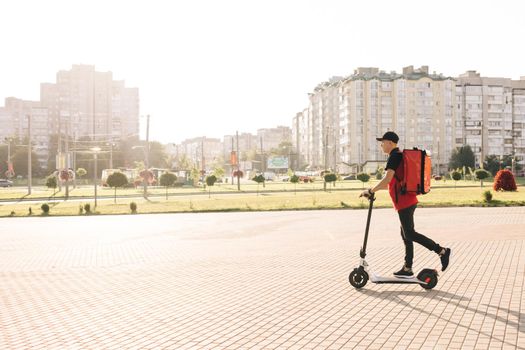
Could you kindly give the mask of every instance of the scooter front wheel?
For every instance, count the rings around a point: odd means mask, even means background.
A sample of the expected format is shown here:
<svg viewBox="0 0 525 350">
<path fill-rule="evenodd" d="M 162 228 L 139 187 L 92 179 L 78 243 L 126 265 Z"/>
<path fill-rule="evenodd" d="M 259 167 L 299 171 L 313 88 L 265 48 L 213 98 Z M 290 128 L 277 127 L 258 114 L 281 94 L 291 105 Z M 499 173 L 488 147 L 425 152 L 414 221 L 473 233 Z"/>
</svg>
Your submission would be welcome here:
<svg viewBox="0 0 525 350">
<path fill-rule="evenodd" d="M 349 281 L 351 285 L 357 289 L 359 289 L 365 286 L 368 280 L 368 276 L 367 273 L 356 268 L 350 273 L 349 277 Z"/>
</svg>

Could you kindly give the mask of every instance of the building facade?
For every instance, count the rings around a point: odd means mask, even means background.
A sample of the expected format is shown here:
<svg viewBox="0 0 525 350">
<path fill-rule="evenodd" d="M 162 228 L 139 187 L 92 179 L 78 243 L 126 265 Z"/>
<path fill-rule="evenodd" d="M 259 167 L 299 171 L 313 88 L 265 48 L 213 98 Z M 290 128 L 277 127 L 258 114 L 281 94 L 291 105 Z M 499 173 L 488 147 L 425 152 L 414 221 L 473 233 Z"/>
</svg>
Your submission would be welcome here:
<svg viewBox="0 0 525 350">
<path fill-rule="evenodd" d="M 97 72 L 93 65 L 73 65 L 71 70 L 57 72 L 56 83 L 42 83 L 40 95 L 41 105 L 48 109 L 50 121 L 50 132 L 56 134 L 67 131 L 75 139 L 85 136 L 91 139 L 105 140 L 112 139 L 119 139 L 139 134 L 139 96 L 137 88 L 126 88 L 123 81 L 114 81 L 111 72 Z"/>
<path fill-rule="evenodd" d="M 43 168 L 47 168 L 49 153 L 49 116 L 47 108 L 41 107 L 39 101 L 29 101 L 20 99 L 13 97 L 9 97 L 5 99 L 5 105 L 3 114 L 3 118 L 6 123 L 6 128 L 2 127 L 3 131 L 3 138 L 16 138 L 21 141 L 25 142 L 29 136 L 28 130 L 29 126 L 29 116 L 31 119 L 31 142 L 33 151 L 37 157 L 39 165 Z"/>
<path fill-rule="evenodd" d="M 390 130 L 394 130 L 400 137 L 400 148 L 419 147 L 431 151 L 435 173 L 447 172 L 448 162 L 454 149 L 462 145 L 470 145 L 475 153 L 477 166 L 489 154 L 499 155 L 514 154 L 522 161 L 525 154 L 523 129 L 524 125 L 525 79 L 517 81 L 501 78 L 481 78 L 479 74 L 471 71 L 457 78 L 449 77 L 429 72 L 427 65 L 417 69 L 411 66 L 403 68 L 403 73 L 381 71 L 377 68 L 358 68 L 353 75 L 344 78 L 335 77 L 324 83 L 319 84 L 309 96 L 308 109 L 299 113 L 293 119 L 293 142 L 310 169 L 335 169 L 340 172 L 355 172 L 368 163 L 376 163 L 375 167 L 383 166 L 385 158 L 375 138 Z"/>
<path fill-rule="evenodd" d="M 454 142 L 456 146 L 466 144 L 471 146 L 475 156 L 477 166 L 489 155 L 514 155 L 521 159 L 525 155 L 523 130 L 525 118 L 524 108 L 525 88 L 525 79 L 515 81 L 505 78 L 482 77 L 474 71 L 468 71 L 459 77 L 456 83 L 457 109 L 456 128 Z"/>
</svg>

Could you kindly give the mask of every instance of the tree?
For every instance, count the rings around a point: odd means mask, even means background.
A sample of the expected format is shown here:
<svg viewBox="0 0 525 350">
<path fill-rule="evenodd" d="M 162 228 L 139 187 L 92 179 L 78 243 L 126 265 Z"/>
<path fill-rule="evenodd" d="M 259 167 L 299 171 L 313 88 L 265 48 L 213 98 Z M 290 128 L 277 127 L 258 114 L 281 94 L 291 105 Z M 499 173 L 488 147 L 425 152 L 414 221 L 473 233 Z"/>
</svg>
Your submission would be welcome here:
<svg viewBox="0 0 525 350">
<path fill-rule="evenodd" d="M 484 169 L 488 170 L 493 175 L 494 177 L 500 168 L 500 160 L 498 156 L 494 155 L 489 155 L 485 157 L 484 165 Z"/>
<path fill-rule="evenodd" d="M 453 150 L 449 163 L 449 169 L 455 169 L 464 167 L 468 167 L 475 168 L 475 157 L 473 151 L 469 145 L 464 145 Z"/>
<path fill-rule="evenodd" d="M 206 183 L 209 188 L 209 198 L 211 198 L 211 187 L 214 186 L 215 182 L 217 181 L 217 177 L 214 175 L 210 175 L 206 177 Z"/>
<path fill-rule="evenodd" d="M 177 180 L 177 176 L 174 174 L 170 172 L 166 172 L 162 174 L 160 178 L 160 185 L 166 187 L 166 201 L 168 198 L 168 187 L 170 187 L 174 185 L 174 184 Z"/>
<path fill-rule="evenodd" d="M 223 178 L 224 174 L 225 174 L 225 170 L 221 167 L 215 167 L 213 171 L 213 175 L 215 175 L 217 179 L 219 179 Z"/>
<path fill-rule="evenodd" d="M 363 188 L 364 190 L 364 184 L 370 180 L 370 175 L 366 173 L 362 172 L 364 173 L 361 173 L 357 174 L 356 178 L 360 181 L 362 182 Z"/>
<path fill-rule="evenodd" d="M 18 147 L 17 151 L 12 156 L 12 161 L 14 170 L 16 175 L 20 175 L 26 177 L 28 176 L 28 156 L 27 147 L 21 146 L 23 147 Z M 40 176 L 42 173 L 41 169 L 36 153 L 32 151 L 31 154 L 31 160 L 32 176 Z"/>
<path fill-rule="evenodd" d="M 56 188 L 58 184 L 57 181 L 56 176 L 52 174 L 46 178 L 46 185 L 48 188 L 52 188 L 54 192 L 53 195 L 53 197 L 56 193 Z"/>
<path fill-rule="evenodd" d="M 500 169 L 512 168 L 512 155 L 505 155 L 501 157 L 496 155 L 489 155 L 485 157 L 484 166 L 485 169 L 491 172 L 494 177 Z M 516 162 L 515 165 L 515 170 L 517 171 L 521 170 L 521 165 Z"/>
<path fill-rule="evenodd" d="M 126 175 L 120 172 L 115 172 L 108 176 L 107 181 L 108 186 L 113 187 L 115 192 L 114 193 L 114 203 L 116 203 L 116 192 L 118 187 L 123 187 L 128 184 L 128 180 Z"/>
<path fill-rule="evenodd" d="M 376 172 L 376 176 L 374 177 L 378 180 L 381 180 L 383 178 L 383 174 L 384 170 L 382 167 L 379 167 Z"/>
<path fill-rule="evenodd" d="M 294 184 L 294 194 L 296 194 L 296 186 L 299 181 L 299 177 L 295 174 L 290 177 L 290 182 Z"/>
<path fill-rule="evenodd" d="M 277 148 L 273 148 L 269 151 L 272 155 L 283 156 L 287 156 L 291 153 L 292 149 L 293 146 L 291 142 L 287 141 L 284 141 L 280 143 Z"/>
<path fill-rule="evenodd" d="M 83 168 L 78 168 L 76 172 L 77 176 L 80 178 L 81 178 L 87 174 L 87 171 Z"/>
<path fill-rule="evenodd" d="M 509 170 L 505 169 L 498 171 L 494 179 L 493 189 L 496 191 L 502 190 L 505 191 L 517 191 L 517 187 L 515 181 L 513 173 Z"/>
<path fill-rule="evenodd" d="M 244 176 L 243 172 L 240 170 L 236 170 L 233 172 L 233 176 L 236 177 L 237 177 L 238 189 L 239 191 L 240 189 L 240 178 Z"/>
<path fill-rule="evenodd" d="M 257 182 L 258 186 L 257 187 L 257 196 L 259 193 L 259 184 L 262 183 L 264 184 L 265 183 L 265 179 L 264 175 L 260 174 L 260 175 L 255 176 L 252 180 L 256 182 Z"/>
<path fill-rule="evenodd" d="M 329 173 L 324 175 L 324 179 L 325 183 L 333 183 L 332 185 L 334 186 L 337 179 L 337 175 L 333 173 Z"/>
<path fill-rule="evenodd" d="M 193 165 L 192 161 L 188 158 L 186 154 L 182 154 L 175 159 L 175 163 L 177 164 L 177 168 L 181 170 L 190 170 L 193 166 Z"/>
<path fill-rule="evenodd" d="M 194 186 L 196 186 L 198 183 L 200 176 L 200 172 L 197 168 L 193 167 L 191 170 L 190 175 L 190 179 L 191 177 Z"/>
<path fill-rule="evenodd" d="M 149 141 L 149 166 L 159 168 L 166 168 L 168 165 L 168 156 L 165 151 L 164 146 L 160 142 L 154 141 Z M 147 145 L 145 142 L 144 144 L 146 147 Z"/>
<path fill-rule="evenodd" d="M 460 172 L 458 171 L 452 171 L 451 173 L 451 177 L 455 182 L 455 189 L 457 186 L 457 181 L 461 180 L 462 176 Z"/>
<path fill-rule="evenodd" d="M 491 174 L 487 171 L 483 169 L 476 169 L 474 173 L 476 178 L 479 180 L 480 180 L 481 186 L 479 187 L 483 187 L 483 180 L 489 177 L 490 175 Z"/>
</svg>

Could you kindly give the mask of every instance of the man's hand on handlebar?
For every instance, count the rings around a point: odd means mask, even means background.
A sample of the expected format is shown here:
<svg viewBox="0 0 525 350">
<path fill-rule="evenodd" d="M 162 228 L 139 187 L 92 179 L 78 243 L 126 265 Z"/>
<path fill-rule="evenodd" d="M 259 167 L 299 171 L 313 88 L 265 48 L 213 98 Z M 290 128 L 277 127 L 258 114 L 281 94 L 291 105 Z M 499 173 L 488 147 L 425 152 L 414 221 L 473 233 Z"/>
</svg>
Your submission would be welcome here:
<svg viewBox="0 0 525 350">
<path fill-rule="evenodd" d="M 372 193 L 371 189 L 368 189 L 364 191 L 360 194 L 359 198 L 362 197 L 369 198 L 373 196 L 373 191 Z"/>
</svg>

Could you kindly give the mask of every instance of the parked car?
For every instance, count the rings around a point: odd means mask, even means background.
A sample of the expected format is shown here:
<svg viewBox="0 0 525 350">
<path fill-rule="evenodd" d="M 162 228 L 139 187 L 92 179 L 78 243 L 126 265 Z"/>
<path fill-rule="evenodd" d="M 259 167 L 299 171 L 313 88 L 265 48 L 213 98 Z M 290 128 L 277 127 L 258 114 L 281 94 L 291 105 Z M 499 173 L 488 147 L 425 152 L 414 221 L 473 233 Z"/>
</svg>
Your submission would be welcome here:
<svg viewBox="0 0 525 350">
<path fill-rule="evenodd" d="M 11 187 L 13 184 L 13 182 L 9 180 L 5 179 L 0 179 L 0 187 Z"/>
<path fill-rule="evenodd" d="M 351 175 L 344 177 L 343 180 L 356 180 L 356 176 L 354 175 Z"/>
</svg>

